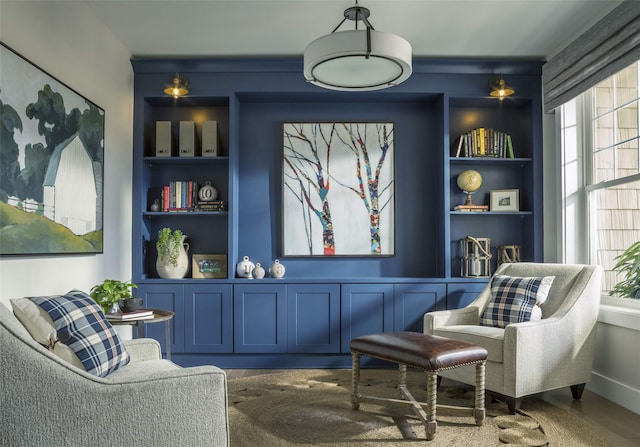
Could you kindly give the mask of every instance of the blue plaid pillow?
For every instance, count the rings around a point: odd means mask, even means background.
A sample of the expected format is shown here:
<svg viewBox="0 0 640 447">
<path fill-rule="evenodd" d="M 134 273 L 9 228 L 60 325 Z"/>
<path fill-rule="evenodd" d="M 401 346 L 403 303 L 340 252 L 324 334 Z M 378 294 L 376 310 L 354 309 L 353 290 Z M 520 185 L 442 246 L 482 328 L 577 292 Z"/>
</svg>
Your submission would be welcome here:
<svg viewBox="0 0 640 447">
<path fill-rule="evenodd" d="M 130 356 L 121 343 L 117 334 L 111 325 L 106 319 L 99 305 L 86 293 L 78 291 L 73 291 L 64 296 L 35 297 L 29 298 L 49 314 L 54 324 L 58 337 L 59 343 L 63 343 L 73 350 L 80 360 L 87 372 L 102 377 L 129 363 Z"/>
<path fill-rule="evenodd" d="M 510 324 L 532 320 L 532 313 L 536 304 L 541 305 L 545 300 L 555 277 L 514 277 L 503 275 L 495 275 L 491 281 L 491 298 L 480 318 L 480 325 L 503 328 Z"/>
</svg>

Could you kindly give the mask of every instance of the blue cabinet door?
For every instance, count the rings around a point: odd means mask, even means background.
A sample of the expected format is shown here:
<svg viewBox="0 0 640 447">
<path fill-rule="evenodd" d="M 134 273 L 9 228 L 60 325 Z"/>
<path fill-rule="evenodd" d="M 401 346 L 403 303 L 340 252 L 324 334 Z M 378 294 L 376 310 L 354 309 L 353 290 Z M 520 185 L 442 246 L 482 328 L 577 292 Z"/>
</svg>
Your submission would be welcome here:
<svg viewBox="0 0 640 447">
<path fill-rule="evenodd" d="M 170 327 L 171 353 L 184 353 L 184 298 L 182 285 L 164 284 L 151 285 L 145 284 L 140 284 L 137 290 L 137 296 L 144 299 L 143 307 L 147 308 L 167 310 L 174 312 L 174 317 L 169 321 Z M 166 322 L 158 323 L 145 323 L 145 336 L 156 339 L 161 344 L 163 352 L 166 352 Z"/>
<path fill-rule="evenodd" d="M 443 284 L 396 284 L 394 287 L 394 330 L 399 331 L 404 331 L 423 332 L 423 317 L 426 312 L 438 310 L 444 310 L 446 307 L 446 286 Z"/>
<path fill-rule="evenodd" d="M 241 353 L 286 353 L 287 349 L 286 306 L 286 285 L 261 283 L 263 284 L 240 284 L 234 286 L 234 352 Z"/>
<path fill-rule="evenodd" d="M 349 344 L 352 339 L 362 335 L 393 330 L 393 296 L 394 292 L 392 284 L 343 284 L 341 294 L 341 352 L 346 353 L 350 352 Z"/>
<path fill-rule="evenodd" d="M 340 284 L 293 284 L 287 286 L 288 352 L 293 353 L 340 353 Z"/>
<path fill-rule="evenodd" d="M 487 283 L 481 282 L 483 283 L 449 283 L 447 286 L 447 297 L 446 301 L 447 305 L 447 309 L 456 309 L 465 307 L 475 300 L 482 290 L 483 290 Z"/>
<path fill-rule="evenodd" d="M 188 285 L 184 286 L 185 304 L 185 333 L 184 348 L 186 353 L 233 353 L 233 339 L 232 286 L 228 284 L 208 284 Z"/>
</svg>

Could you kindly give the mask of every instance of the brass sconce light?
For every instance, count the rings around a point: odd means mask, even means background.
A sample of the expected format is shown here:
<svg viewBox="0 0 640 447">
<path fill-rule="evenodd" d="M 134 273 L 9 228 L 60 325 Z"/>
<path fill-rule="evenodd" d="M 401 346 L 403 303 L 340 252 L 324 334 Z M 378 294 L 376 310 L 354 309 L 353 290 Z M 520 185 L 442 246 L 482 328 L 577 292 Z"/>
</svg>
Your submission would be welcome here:
<svg viewBox="0 0 640 447">
<path fill-rule="evenodd" d="M 181 77 L 177 72 L 172 81 L 172 85 L 164 89 L 164 93 L 168 95 L 172 96 L 177 99 L 178 98 L 187 95 L 189 92 L 187 88 L 188 82 L 185 77 Z"/>
<path fill-rule="evenodd" d="M 502 75 L 497 75 L 499 76 L 492 77 L 489 82 L 489 86 L 491 87 L 490 96 L 498 98 L 501 100 L 508 96 L 513 95 L 516 91 L 511 87 L 506 85 L 506 83 Z"/>
</svg>

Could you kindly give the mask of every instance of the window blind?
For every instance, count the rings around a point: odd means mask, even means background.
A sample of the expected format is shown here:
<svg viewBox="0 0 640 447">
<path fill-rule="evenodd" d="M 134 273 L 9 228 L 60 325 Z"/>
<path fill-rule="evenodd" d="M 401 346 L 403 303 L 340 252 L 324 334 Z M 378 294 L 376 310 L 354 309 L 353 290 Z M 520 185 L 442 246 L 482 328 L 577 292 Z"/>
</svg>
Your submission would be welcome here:
<svg viewBox="0 0 640 447">
<path fill-rule="evenodd" d="M 617 7 L 558 54 L 548 61 L 542 68 L 543 95 L 545 112 L 550 112 L 557 107 L 565 103 L 634 62 L 640 60 L 640 0 L 626 0 Z"/>
</svg>

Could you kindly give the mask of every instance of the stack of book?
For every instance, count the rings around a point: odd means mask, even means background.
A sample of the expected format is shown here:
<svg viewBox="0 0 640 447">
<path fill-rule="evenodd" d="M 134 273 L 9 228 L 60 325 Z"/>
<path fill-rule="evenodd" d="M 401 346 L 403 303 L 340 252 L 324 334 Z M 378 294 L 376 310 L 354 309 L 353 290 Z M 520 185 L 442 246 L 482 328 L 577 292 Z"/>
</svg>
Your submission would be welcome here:
<svg viewBox="0 0 640 447">
<path fill-rule="evenodd" d="M 513 146 L 511 138 L 509 134 L 489 128 L 480 127 L 467 132 L 459 137 L 455 157 L 485 157 L 508 158 L 514 158 Z"/>
<path fill-rule="evenodd" d="M 489 206 L 487 205 L 477 205 L 473 204 L 469 205 L 462 204 L 464 205 L 458 205 L 454 207 L 455 212 L 456 211 L 473 212 L 483 212 L 488 211 Z"/>
<path fill-rule="evenodd" d="M 162 211 L 193 211 L 197 200 L 198 190 L 198 184 L 193 181 L 172 181 L 162 189 Z"/>
<path fill-rule="evenodd" d="M 130 312 L 125 312 L 119 311 L 115 313 L 109 313 L 105 315 L 108 320 L 120 321 L 141 320 L 153 319 L 154 315 L 153 310 L 149 309 L 140 309 Z"/>
<path fill-rule="evenodd" d="M 196 209 L 203 211 L 227 211 L 227 203 L 224 201 L 217 200 L 215 201 L 208 201 L 206 202 L 202 201 L 198 201 L 196 205 Z"/>
</svg>

